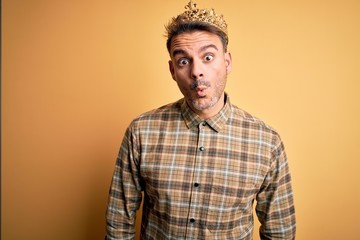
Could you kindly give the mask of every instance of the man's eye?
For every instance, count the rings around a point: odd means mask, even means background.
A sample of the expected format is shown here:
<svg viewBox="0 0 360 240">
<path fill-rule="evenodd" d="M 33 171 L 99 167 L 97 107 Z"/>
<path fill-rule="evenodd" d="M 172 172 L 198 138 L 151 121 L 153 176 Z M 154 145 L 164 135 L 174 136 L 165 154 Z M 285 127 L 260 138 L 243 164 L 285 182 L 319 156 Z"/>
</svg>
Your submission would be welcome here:
<svg viewBox="0 0 360 240">
<path fill-rule="evenodd" d="M 212 55 L 209 55 L 205 56 L 205 61 L 211 61 L 214 57 Z"/>
<path fill-rule="evenodd" d="M 189 64 L 189 60 L 185 59 L 180 59 L 178 62 L 180 66 L 181 64 L 181 66 Z"/>
</svg>

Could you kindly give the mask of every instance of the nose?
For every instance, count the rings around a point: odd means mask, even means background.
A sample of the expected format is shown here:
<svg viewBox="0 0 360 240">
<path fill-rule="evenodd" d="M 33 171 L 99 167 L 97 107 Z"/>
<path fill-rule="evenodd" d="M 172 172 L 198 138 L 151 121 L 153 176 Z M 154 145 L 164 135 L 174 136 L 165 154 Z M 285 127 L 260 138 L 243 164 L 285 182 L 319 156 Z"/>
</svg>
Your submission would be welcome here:
<svg viewBox="0 0 360 240">
<path fill-rule="evenodd" d="M 195 61 L 195 59 L 192 63 L 192 67 L 190 72 L 191 76 L 192 79 L 195 80 L 200 80 L 204 75 L 204 70 L 201 62 L 199 61 Z"/>
</svg>

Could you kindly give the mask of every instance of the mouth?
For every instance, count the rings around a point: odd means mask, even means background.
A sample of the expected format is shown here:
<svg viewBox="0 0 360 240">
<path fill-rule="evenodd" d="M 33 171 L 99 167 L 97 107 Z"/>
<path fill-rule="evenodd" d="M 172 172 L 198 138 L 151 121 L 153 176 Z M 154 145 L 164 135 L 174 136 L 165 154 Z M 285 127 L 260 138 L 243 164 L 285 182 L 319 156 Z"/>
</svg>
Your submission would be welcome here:
<svg viewBox="0 0 360 240">
<path fill-rule="evenodd" d="M 195 89 L 198 97 L 202 98 L 206 96 L 206 92 L 207 88 L 204 86 L 199 86 Z"/>
<path fill-rule="evenodd" d="M 197 96 L 197 98 L 205 98 L 207 94 L 207 90 L 210 86 L 211 88 L 210 82 L 203 80 L 198 80 L 192 83 L 194 84 L 191 85 L 191 89 L 195 91 Z"/>
</svg>

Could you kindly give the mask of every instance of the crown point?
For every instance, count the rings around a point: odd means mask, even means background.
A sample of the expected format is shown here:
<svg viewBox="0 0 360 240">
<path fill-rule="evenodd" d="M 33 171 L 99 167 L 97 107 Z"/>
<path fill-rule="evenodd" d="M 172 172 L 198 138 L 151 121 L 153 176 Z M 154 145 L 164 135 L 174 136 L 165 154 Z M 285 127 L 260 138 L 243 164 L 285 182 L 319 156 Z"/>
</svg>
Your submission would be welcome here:
<svg viewBox="0 0 360 240">
<path fill-rule="evenodd" d="M 199 9 L 197 8 L 197 4 L 192 1 L 194 0 L 190 0 L 188 4 L 185 7 L 185 12 L 184 12 L 177 16 L 177 18 L 174 17 L 167 27 L 166 26 L 167 30 L 172 29 L 172 28 L 177 26 L 177 19 L 182 19 L 180 20 L 182 23 L 199 22 L 203 22 L 214 26 L 221 30 L 225 35 L 226 39 L 227 37 L 227 25 L 223 17 L 223 15 L 218 15 L 216 14 L 214 9 Z"/>
</svg>

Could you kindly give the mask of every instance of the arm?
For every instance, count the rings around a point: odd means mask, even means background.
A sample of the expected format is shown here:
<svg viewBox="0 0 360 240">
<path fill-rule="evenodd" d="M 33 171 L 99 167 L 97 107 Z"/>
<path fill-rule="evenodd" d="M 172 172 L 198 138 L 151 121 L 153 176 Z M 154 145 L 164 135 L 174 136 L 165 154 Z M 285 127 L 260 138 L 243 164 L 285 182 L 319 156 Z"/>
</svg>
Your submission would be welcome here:
<svg viewBox="0 0 360 240">
<path fill-rule="evenodd" d="M 279 138 L 277 138 L 277 142 L 272 152 L 272 156 L 270 169 L 260 190 L 257 197 L 256 213 L 261 224 L 260 231 L 260 236 L 262 240 L 273 239 L 295 239 L 296 226 L 295 213 L 294 207 L 290 173 L 283 144 Z"/>
<path fill-rule="evenodd" d="M 126 132 L 120 149 L 115 168 L 109 193 L 109 197 L 106 217 L 107 221 L 107 227 L 106 225 L 107 235 L 106 239 L 110 240 L 121 239 L 135 239 L 135 222 L 136 212 L 140 207 L 142 195 L 141 194 L 142 189 L 141 188 L 138 160 L 138 153 L 135 138 L 131 132 L 131 128 L 128 128 Z"/>
</svg>

